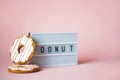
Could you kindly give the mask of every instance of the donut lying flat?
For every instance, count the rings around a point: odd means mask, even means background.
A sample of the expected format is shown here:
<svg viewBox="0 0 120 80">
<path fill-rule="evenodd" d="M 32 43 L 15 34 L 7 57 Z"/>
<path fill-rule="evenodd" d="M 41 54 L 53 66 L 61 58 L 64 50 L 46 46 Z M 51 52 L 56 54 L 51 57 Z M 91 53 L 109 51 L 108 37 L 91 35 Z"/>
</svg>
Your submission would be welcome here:
<svg viewBox="0 0 120 80">
<path fill-rule="evenodd" d="M 40 70 L 39 66 L 38 66 L 34 64 L 31 64 L 27 65 L 16 65 L 10 66 L 8 67 L 8 71 L 14 73 L 29 73 L 36 72 Z"/>
<path fill-rule="evenodd" d="M 36 49 L 36 44 L 34 40 L 29 36 L 23 35 L 25 36 L 22 36 L 16 39 L 13 44 L 10 48 L 10 51 L 11 59 L 14 63 L 15 64 L 21 64 L 19 65 L 24 64 L 25 64 L 29 62 L 33 57 Z M 23 52 L 20 52 L 21 47 L 23 47 L 24 45 L 24 49 Z"/>
</svg>

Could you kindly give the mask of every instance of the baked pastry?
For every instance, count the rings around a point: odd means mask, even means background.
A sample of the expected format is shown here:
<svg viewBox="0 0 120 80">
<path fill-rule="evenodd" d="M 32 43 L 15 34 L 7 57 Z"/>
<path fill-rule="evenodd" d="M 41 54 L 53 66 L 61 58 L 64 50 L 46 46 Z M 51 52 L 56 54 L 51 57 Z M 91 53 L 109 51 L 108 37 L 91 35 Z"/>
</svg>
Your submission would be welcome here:
<svg viewBox="0 0 120 80">
<path fill-rule="evenodd" d="M 26 65 L 13 65 L 8 67 L 8 71 L 14 73 L 29 73 L 36 72 L 40 70 L 39 66 L 34 64 L 30 64 Z"/>
<path fill-rule="evenodd" d="M 22 36 L 16 39 L 10 49 L 10 53 L 11 59 L 15 64 L 25 64 L 33 58 L 36 48 L 36 44 L 34 40 L 29 36 L 23 35 L 25 36 Z M 23 46 L 24 47 L 24 51 L 20 53 L 20 50 Z"/>
<path fill-rule="evenodd" d="M 36 43 L 33 39 L 33 38 L 28 35 L 29 36 L 26 35 L 24 35 L 20 37 L 15 40 L 13 44 L 10 48 L 10 55 L 12 62 L 13 60 L 14 65 L 13 66 L 9 66 L 8 69 L 9 72 L 18 73 L 26 73 L 35 72 L 40 70 L 39 66 L 38 66 L 34 64 L 29 64 L 35 53 L 36 47 Z M 23 46 L 24 48 L 24 49 L 21 53 L 20 50 Z"/>
</svg>

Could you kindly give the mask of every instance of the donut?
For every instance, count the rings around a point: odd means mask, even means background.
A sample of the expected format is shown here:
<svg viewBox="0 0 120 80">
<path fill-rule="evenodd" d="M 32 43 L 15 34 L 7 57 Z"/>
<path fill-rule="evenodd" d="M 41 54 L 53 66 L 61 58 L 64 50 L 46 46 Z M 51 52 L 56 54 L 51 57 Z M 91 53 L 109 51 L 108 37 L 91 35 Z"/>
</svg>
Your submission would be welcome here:
<svg viewBox="0 0 120 80">
<path fill-rule="evenodd" d="M 34 64 L 27 64 L 29 65 L 26 64 L 24 65 L 13 65 L 8 67 L 8 71 L 14 73 L 31 73 L 36 72 L 40 70 L 39 66 Z"/>
<path fill-rule="evenodd" d="M 29 62 L 30 62 L 30 61 L 33 57 L 35 53 L 36 47 L 36 43 L 33 39 L 32 37 L 25 35 L 22 36 L 18 38 L 14 41 L 12 46 L 10 48 L 10 52 L 9 50 L 11 59 L 12 60 L 14 64 L 19 64 L 20 65 L 25 64 Z M 23 46 L 24 48 L 24 49 L 21 53 L 20 50 Z"/>
</svg>

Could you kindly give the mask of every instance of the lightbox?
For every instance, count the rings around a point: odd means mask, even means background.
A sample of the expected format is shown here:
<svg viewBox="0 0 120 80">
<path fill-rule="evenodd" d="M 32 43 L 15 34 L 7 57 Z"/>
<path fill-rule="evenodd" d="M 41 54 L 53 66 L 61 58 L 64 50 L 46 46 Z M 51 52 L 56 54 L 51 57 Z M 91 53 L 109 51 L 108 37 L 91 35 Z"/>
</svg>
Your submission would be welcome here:
<svg viewBox="0 0 120 80">
<path fill-rule="evenodd" d="M 37 64 L 41 66 L 52 66 L 67 65 L 73 65 L 78 64 L 78 58 L 77 43 L 77 33 L 30 33 L 30 36 L 36 41 L 37 45 L 37 47 L 35 55 L 32 61 L 30 62 Z"/>
</svg>

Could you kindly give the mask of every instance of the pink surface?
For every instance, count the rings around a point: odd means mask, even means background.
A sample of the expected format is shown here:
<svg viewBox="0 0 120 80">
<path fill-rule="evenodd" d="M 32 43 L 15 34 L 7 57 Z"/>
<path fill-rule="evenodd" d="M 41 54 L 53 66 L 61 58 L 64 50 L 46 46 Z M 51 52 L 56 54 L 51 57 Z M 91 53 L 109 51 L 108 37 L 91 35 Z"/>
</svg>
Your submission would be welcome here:
<svg viewBox="0 0 120 80">
<path fill-rule="evenodd" d="M 120 78 L 120 1 L 118 0 L 87 0 L 89 1 L 83 0 L 15 0 L 17 1 L 11 0 L 0 0 L 0 35 L 1 39 L 0 58 L 0 79 L 3 80 L 9 80 L 7 79 L 16 80 L 23 79 L 32 80 L 36 78 L 36 80 L 57 80 L 61 79 L 78 80 L 111 80 L 119 80 Z M 76 66 L 57 67 L 53 68 L 45 68 L 41 71 L 37 73 L 20 75 L 12 74 L 7 72 L 7 67 L 13 63 L 10 61 L 9 50 L 10 46 L 16 37 L 29 32 L 77 32 L 78 34 L 78 40 L 79 62 L 80 64 Z M 100 63 L 98 62 L 97 64 L 97 61 L 101 61 Z M 91 63 L 86 63 L 89 62 Z"/>
<path fill-rule="evenodd" d="M 120 62 L 114 61 L 112 62 L 94 62 L 82 64 L 75 66 L 69 66 L 57 67 L 47 68 L 43 68 L 40 72 L 27 74 L 16 74 L 10 73 L 4 68 L 8 68 L 7 67 L 3 68 L 2 73 L 0 77 L 1 80 L 120 80 Z"/>
</svg>

